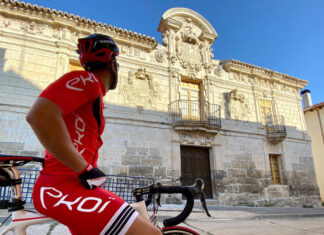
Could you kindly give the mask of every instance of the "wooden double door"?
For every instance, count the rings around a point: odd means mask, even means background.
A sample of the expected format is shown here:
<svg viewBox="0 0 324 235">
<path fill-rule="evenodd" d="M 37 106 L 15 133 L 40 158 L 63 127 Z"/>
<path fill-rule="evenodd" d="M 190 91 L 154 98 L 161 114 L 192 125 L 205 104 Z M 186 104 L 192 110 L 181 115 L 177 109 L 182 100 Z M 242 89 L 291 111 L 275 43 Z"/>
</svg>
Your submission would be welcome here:
<svg viewBox="0 0 324 235">
<path fill-rule="evenodd" d="M 204 191 L 206 198 L 212 198 L 212 190 L 211 177 L 210 164 L 209 149 L 207 148 L 196 147 L 186 146 L 181 146 L 181 176 L 180 180 L 182 185 L 192 185 L 196 178 L 200 178 L 204 180 L 205 188 L 204 186 Z"/>
</svg>

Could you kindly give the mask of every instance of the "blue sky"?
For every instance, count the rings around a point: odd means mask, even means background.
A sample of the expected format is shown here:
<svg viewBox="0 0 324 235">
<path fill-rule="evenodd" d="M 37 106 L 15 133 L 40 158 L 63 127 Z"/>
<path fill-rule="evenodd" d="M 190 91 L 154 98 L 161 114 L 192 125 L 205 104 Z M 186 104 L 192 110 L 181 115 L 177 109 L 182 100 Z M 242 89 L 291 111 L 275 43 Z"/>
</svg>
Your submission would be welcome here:
<svg viewBox="0 0 324 235">
<path fill-rule="evenodd" d="M 311 90 L 313 105 L 324 101 L 324 0 L 199 0 L 114 0 L 78 0 L 30 0 L 25 2 L 64 11 L 99 22 L 110 24 L 114 26 L 144 34 L 153 37 L 161 43 L 161 35 L 157 30 L 161 17 L 166 10 L 175 7 L 184 7 L 192 9 L 207 19 L 215 29 L 219 36 L 213 45 L 215 59 L 233 59 L 263 67 L 309 81 L 306 88 Z"/>
</svg>

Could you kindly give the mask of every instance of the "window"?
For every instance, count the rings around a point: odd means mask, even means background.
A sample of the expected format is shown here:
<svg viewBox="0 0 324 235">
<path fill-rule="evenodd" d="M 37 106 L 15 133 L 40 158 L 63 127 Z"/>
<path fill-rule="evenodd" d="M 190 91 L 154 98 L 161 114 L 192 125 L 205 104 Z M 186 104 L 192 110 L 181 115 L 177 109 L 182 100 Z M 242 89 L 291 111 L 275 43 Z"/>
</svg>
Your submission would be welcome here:
<svg viewBox="0 0 324 235">
<path fill-rule="evenodd" d="M 272 176 L 273 183 L 276 184 L 280 184 L 282 183 L 281 179 L 280 168 L 280 162 L 279 164 L 280 156 L 278 155 L 269 155 L 270 160 L 270 164 Z"/>
<path fill-rule="evenodd" d="M 182 114 L 184 119 L 195 120 L 200 120 L 200 111 L 201 109 L 199 99 L 199 95 L 200 91 L 199 88 L 199 84 L 195 83 L 186 82 L 182 81 L 181 84 L 181 100 L 183 100 L 182 105 L 185 107 L 181 107 L 182 109 Z"/>
<path fill-rule="evenodd" d="M 84 70 L 79 61 L 70 61 L 69 67 L 69 71 L 80 70 Z"/>
<path fill-rule="evenodd" d="M 272 126 L 272 116 L 271 101 L 267 100 L 259 100 L 260 112 L 261 117 L 262 121 L 263 124 L 268 126 Z"/>
</svg>

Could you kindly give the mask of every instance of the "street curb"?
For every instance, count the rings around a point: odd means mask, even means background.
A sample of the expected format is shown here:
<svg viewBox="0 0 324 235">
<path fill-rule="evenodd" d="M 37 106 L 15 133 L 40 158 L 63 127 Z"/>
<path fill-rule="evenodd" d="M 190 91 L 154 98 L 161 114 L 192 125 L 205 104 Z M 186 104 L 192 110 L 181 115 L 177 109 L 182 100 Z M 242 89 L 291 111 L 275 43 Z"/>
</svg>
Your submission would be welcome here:
<svg viewBox="0 0 324 235">
<path fill-rule="evenodd" d="M 322 213 L 307 213 L 303 214 L 266 214 L 251 216 L 250 219 L 256 219 L 254 220 L 261 219 L 275 219 L 292 218 L 309 218 L 320 217 L 324 217 L 324 214 Z"/>
</svg>

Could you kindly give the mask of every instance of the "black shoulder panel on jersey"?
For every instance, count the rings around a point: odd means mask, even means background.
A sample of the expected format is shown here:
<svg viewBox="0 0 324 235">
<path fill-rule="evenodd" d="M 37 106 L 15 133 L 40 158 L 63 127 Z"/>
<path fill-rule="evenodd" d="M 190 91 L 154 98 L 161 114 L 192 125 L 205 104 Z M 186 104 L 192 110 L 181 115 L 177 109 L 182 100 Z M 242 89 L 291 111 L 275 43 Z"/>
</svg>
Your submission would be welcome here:
<svg viewBox="0 0 324 235">
<path fill-rule="evenodd" d="M 100 131 L 101 122 L 100 115 L 100 94 L 97 99 L 93 102 L 93 114 L 97 122 L 98 126 L 98 134 Z"/>
</svg>

